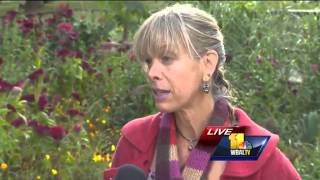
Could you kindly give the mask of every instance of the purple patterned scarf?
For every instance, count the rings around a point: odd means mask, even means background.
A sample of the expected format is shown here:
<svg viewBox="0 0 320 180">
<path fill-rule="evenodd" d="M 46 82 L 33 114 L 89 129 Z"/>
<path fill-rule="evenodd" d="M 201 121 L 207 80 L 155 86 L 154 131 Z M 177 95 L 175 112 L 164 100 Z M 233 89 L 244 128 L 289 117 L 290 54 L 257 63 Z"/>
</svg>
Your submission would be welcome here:
<svg viewBox="0 0 320 180">
<path fill-rule="evenodd" d="M 195 147 L 190 153 L 190 155 L 186 162 L 185 167 L 182 172 L 180 170 L 176 140 L 176 128 L 175 121 L 173 113 L 165 113 L 161 115 L 160 130 L 157 140 L 156 168 L 156 179 L 162 180 L 173 179 L 203 179 L 206 175 L 207 167 L 210 161 L 211 156 L 215 150 L 215 147 L 207 146 L 198 143 Z M 214 110 L 208 124 L 210 126 L 220 126 L 224 124 L 225 120 L 227 120 L 229 116 L 229 105 L 227 101 L 223 98 L 215 102 Z"/>
</svg>

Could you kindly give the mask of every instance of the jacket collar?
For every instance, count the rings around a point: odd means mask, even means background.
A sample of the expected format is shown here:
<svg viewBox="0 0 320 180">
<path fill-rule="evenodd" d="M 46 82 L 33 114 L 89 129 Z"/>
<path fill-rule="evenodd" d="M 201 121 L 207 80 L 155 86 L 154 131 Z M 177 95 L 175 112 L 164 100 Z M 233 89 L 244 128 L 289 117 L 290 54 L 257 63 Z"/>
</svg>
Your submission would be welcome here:
<svg viewBox="0 0 320 180">
<path fill-rule="evenodd" d="M 239 108 L 235 108 L 235 114 L 238 120 L 238 126 L 246 126 L 246 135 L 252 135 L 271 136 L 268 143 L 261 154 L 257 161 L 227 161 L 226 167 L 222 176 L 245 177 L 255 173 L 259 170 L 275 150 L 279 141 L 279 136 L 268 131 L 260 126 L 250 119 L 250 118 L 244 111 Z M 130 143 L 140 151 L 144 153 L 148 151 L 152 147 L 156 145 L 156 135 L 158 134 L 161 117 L 163 113 L 159 113 L 152 115 L 133 120 L 134 122 L 127 123 L 122 129 L 123 135 L 127 138 Z"/>
<path fill-rule="evenodd" d="M 122 133 L 131 144 L 140 151 L 144 153 L 148 151 L 152 144 L 155 145 L 156 139 L 156 135 L 158 134 L 161 117 L 162 113 L 161 114 L 160 112 L 155 114 L 133 120 L 128 123 L 123 127 L 121 131 Z"/>
</svg>

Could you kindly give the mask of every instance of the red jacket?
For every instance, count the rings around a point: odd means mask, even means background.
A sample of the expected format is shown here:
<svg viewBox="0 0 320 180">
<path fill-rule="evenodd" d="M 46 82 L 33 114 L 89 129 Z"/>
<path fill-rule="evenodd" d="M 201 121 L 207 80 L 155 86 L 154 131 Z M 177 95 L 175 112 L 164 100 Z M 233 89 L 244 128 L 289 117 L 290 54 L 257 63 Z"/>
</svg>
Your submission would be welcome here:
<svg viewBox="0 0 320 180">
<path fill-rule="evenodd" d="M 233 179 L 238 180 L 242 179 L 251 180 L 256 180 L 260 179 L 265 180 L 297 180 L 301 178 L 289 160 L 277 147 L 279 140 L 278 135 L 272 133 L 253 122 L 243 110 L 236 108 L 235 113 L 239 121 L 239 126 L 247 126 L 246 133 L 248 135 L 260 135 L 271 136 L 271 138 L 257 161 L 228 161 L 224 171 L 220 178 L 222 180 L 229 180 Z M 122 129 L 122 136 L 118 142 L 117 149 L 113 157 L 112 168 L 108 169 L 104 172 L 104 179 L 112 179 L 115 175 L 119 166 L 126 164 L 133 164 L 141 168 L 144 172 L 146 176 L 149 173 L 155 149 L 157 136 L 159 129 L 160 113 L 133 120 L 126 124 Z"/>
</svg>

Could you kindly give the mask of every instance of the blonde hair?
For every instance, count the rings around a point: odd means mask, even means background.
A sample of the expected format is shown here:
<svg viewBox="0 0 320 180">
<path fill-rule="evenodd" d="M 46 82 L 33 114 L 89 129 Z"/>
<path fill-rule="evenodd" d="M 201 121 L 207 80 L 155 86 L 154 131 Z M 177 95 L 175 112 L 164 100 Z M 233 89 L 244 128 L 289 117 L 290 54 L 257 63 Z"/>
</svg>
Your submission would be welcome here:
<svg viewBox="0 0 320 180">
<path fill-rule="evenodd" d="M 216 19 L 204 11 L 194 7 L 189 4 L 175 4 L 175 5 L 168 7 L 153 14 L 141 25 L 135 36 L 135 40 L 133 48 L 136 55 L 139 60 L 144 61 L 152 57 L 161 57 L 170 52 L 177 53 L 180 47 L 186 49 L 190 57 L 194 59 L 199 59 L 205 55 L 210 50 L 215 50 L 218 55 L 218 63 L 214 74 L 211 80 L 212 94 L 215 100 L 222 96 L 228 99 L 232 96 L 229 91 L 229 83 L 224 77 L 223 65 L 225 61 L 225 52 L 223 40 L 223 36 L 217 23 Z"/>
</svg>

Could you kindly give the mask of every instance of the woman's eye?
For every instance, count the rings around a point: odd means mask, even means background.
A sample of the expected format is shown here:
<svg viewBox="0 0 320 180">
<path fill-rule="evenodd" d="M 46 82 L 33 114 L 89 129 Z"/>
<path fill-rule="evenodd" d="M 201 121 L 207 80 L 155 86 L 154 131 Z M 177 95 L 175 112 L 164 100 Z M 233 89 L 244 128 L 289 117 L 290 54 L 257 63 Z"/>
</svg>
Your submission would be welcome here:
<svg viewBox="0 0 320 180">
<path fill-rule="evenodd" d="M 167 64 L 171 63 L 172 59 L 171 57 L 165 56 L 161 58 L 161 59 L 164 64 Z"/>
<path fill-rule="evenodd" d="M 148 58 L 146 60 L 145 58 L 145 62 L 148 66 L 149 65 L 152 63 L 152 60 Z"/>
</svg>

